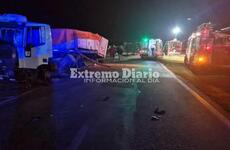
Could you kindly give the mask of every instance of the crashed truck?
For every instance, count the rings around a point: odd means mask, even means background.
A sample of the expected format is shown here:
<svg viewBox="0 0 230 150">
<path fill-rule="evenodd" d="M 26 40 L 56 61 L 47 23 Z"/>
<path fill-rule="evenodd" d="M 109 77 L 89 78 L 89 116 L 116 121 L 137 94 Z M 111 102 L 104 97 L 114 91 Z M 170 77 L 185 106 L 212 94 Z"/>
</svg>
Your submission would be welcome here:
<svg viewBox="0 0 230 150">
<path fill-rule="evenodd" d="M 5 14 L 0 16 L 0 70 L 1 78 L 10 79 L 15 79 L 18 81 L 22 81 L 33 82 L 39 80 L 45 81 L 49 81 L 53 72 L 63 73 L 71 67 L 79 67 L 83 65 L 86 59 L 92 59 L 96 60 L 99 58 L 104 58 L 106 55 L 108 40 L 101 36 L 93 33 L 70 29 L 51 29 L 49 25 L 40 23 L 28 22 L 26 17 L 21 15 L 13 14 Z M 65 71 L 61 71 L 62 68 Z"/>
<path fill-rule="evenodd" d="M 57 67 L 57 71 L 59 75 L 64 74 L 70 71 L 69 67 L 72 67 L 81 68 L 85 66 L 85 61 L 88 61 L 96 63 L 106 57 L 108 42 L 108 40 L 98 34 L 96 34 L 89 32 L 72 29 L 51 29 L 52 36 L 53 54 L 53 62 Z"/>
</svg>

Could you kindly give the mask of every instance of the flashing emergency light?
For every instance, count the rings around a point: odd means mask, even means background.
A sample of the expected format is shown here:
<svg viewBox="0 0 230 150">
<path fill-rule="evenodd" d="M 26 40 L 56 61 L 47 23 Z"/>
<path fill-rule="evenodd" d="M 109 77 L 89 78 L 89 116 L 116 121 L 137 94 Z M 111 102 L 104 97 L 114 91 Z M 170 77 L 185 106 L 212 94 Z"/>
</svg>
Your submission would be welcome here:
<svg viewBox="0 0 230 150">
<path fill-rule="evenodd" d="M 199 62 L 203 62 L 204 60 L 204 58 L 203 57 L 199 57 L 198 60 Z"/>
<path fill-rule="evenodd" d="M 209 32 L 206 28 L 202 33 L 206 35 L 207 33 L 208 35 L 208 31 Z"/>
<path fill-rule="evenodd" d="M 143 41 L 147 43 L 149 39 L 146 37 L 142 39 L 144 40 Z"/>
<path fill-rule="evenodd" d="M 203 56 L 199 56 L 197 61 L 198 61 L 199 64 L 203 64 L 206 63 L 207 59 Z"/>
<path fill-rule="evenodd" d="M 211 48 L 212 47 L 208 46 L 207 45 L 206 50 L 210 50 Z"/>
<path fill-rule="evenodd" d="M 140 50 L 140 54 L 144 54 L 146 52 L 144 50 Z"/>
<path fill-rule="evenodd" d="M 201 34 L 202 33 L 198 32 L 197 31 L 196 36 L 201 36 Z"/>
</svg>

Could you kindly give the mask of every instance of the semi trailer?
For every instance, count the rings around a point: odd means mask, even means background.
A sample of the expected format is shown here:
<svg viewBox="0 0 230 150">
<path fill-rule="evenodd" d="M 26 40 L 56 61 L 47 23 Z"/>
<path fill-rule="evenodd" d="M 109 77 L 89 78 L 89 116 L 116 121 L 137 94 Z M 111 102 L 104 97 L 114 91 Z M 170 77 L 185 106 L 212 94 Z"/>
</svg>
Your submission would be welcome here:
<svg viewBox="0 0 230 150">
<path fill-rule="evenodd" d="M 70 67 L 74 67 L 81 68 L 85 66 L 85 60 L 95 61 L 97 64 L 98 60 L 101 60 L 106 57 L 108 42 L 108 40 L 98 34 L 95 34 L 90 32 L 82 31 L 74 29 L 69 29 L 57 28 L 55 29 L 51 29 L 52 40 L 53 52 L 53 58 L 52 60 L 56 67 L 57 65 L 57 71 L 59 75 L 64 74 L 70 71 L 69 69 Z"/>
</svg>

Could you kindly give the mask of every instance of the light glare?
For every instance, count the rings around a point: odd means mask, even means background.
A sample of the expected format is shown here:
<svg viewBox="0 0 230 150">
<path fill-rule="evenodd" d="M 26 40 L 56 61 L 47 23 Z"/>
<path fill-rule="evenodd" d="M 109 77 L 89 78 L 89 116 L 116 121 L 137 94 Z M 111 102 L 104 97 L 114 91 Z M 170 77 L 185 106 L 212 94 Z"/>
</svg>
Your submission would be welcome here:
<svg viewBox="0 0 230 150">
<path fill-rule="evenodd" d="M 176 27 L 172 30 L 173 34 L 175 34 L 176 35 L 180 33 L 181 31 L 182 30 L 178 27 Z"/>
</svg>

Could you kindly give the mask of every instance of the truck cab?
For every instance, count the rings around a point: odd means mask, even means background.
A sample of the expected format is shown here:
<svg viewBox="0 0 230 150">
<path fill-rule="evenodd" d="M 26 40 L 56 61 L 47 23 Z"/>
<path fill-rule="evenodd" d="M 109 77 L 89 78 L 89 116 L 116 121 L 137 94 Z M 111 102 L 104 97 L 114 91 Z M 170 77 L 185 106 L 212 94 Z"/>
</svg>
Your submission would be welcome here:
<svg viewBox="0 0 230 150">
<path fill-rule="evenodd" d="M 52 56 L 52 45 L 51 30 L 49 25 L 43 24 L 38 23 L 28 22 L 26 17 L 20 15 L 10 14 L 0 15 L 0 74 L 4 77 L 12 78 L 32 76 L 33 77 L 37 76 L 36 72 L 39 70 L 43 70 L 44 68 L 48 68 L 49 60 Z"/>
</svg>

